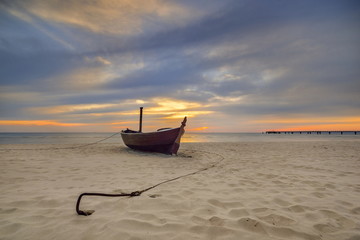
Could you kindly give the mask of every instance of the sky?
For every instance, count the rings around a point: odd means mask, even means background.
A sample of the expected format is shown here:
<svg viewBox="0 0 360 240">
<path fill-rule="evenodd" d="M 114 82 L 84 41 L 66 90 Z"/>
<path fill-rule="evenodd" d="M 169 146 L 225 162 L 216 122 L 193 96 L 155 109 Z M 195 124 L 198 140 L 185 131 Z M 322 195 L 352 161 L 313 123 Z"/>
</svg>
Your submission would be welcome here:
<svg viewBox="0 0 360 240">
<path fill-rule="evenodd" d="M 158 128 L 179 126 L 184 116 L 188 117 L 187 131 L 200 132 L 260 132 L 271 130 L 360 130 L 360 2 L 356 0 L 222 0 L 145 0 L 0 0 L 0 132 L 118 132 L 125 128 L 138 129 L 139 107 L 144 107 L 143 131 L 152 131 Z"/>
</svg>

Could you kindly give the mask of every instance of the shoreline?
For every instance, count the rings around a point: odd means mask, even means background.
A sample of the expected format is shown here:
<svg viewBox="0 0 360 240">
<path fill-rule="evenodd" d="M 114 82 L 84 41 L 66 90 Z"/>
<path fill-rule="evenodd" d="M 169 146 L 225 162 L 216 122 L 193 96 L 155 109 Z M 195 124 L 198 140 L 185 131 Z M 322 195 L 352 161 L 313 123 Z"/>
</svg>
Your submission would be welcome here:
<svg viewBox="0 0 360 240">
<path fill-rule="evenodd" d="M 0 239 L 7 239 L 148 239 L 331 239 L 355 239 L 360 237 L 360 184 L 359 141 L 340 140 L 331 141 L 250 142 L 206 143 L 181 143 L 178 156 L 171 156 L 133 151 L 120 144 L 104 143 L 77 149 L 56 149 L 51 151 L 27 150 L 2 150 L 0 195 Z M 81 204 L 81 209 L 94 209 L 95 213 L 90 216 L 78 216 L 75 211 L 76 198 L 83 192 L 121 193 L 144 189 L 163 181 L 208 167 L 220 160 L 220 155 L 225 159 L 214 168 L 161 185 L 144 193 L 138 197 L 128 198 L 84 197 Z M 45 145 L 18 144 L 1 147 L 22 148 L 41 148 Z"/>
</svg>

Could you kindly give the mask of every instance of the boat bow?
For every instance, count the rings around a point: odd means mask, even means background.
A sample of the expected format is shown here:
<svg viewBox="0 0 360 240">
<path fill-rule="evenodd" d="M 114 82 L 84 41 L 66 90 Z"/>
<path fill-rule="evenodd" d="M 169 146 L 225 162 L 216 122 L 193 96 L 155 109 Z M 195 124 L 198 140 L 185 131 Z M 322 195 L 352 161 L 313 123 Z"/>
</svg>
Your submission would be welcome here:
<svg viewBox="0 0 360 240">
<path fill-rule="evenodd" d="M 187 123 L 187 117 L 185 117 L 181 124 L 181 126 L 177 128 L 173 128 L 159 129 L 158 131 L 145 133 L 139 131 L 135 131 L 127 129 L 122 131 L 121 134 L 123 141 L 125 145 L 133 149 L 137 150 L 154 152 L 158 152 L 172 155 L 173 154 L 177 154 L 180 145 L 180 141 L 185 131 L 186 121 Z"/>
</svg>

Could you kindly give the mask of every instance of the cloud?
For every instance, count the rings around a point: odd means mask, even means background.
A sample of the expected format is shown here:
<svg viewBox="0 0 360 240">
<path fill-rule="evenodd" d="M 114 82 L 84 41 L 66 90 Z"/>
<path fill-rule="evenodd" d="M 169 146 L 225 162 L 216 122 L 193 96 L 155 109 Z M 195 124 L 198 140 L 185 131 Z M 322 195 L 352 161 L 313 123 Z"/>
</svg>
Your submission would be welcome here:
<svg viewBox="0 0 360 240">
<path fill-rule="evenodd" d="M 64 105 L 58 106 L 44 107 L 40 107 L 29 109 L 32 111 L 40 112 L 44 114 L 54 114 L 67 113 L 81 111 L 87 111 L 91 110 L 102 109 L 112 107 L 116 104 L 81 104 L 79 105 Z"/>
<path fill-rule="evenodd" d="M 60 30 L 52 28 L 50 25 L 26 12 L 18 9 L 0 6 L 0 11 L 1 13 L 0 18 L 2 22 L 2 37 L 0 37 L 3 44 L 0 47 L 1 50 L 7 52 L 15 52 L 23 54 L 26 53 L 34 53 L 34 51 L 55 50 L 68 50 L 72 51 L 75 47 L 70 43 L 70 39 L 64 36 Z"/>
<path fill-rule="evenodd" d="M 30 121 L 16 120 L 12 120 L 8 121 L 0 120 L 0 125 L 10 125 L 14 126 L 18 125 L 35 126 L 47 126 L 45 125 L 54 126 L 59 126 L 64 127 L 62 126 L 68 127 L 83 126 L 88 124 L 80 123 L 63 123 L 55 121 L 47 120 L 36 120 Z"/>
<path fill-rule="evenodd" d="M 271 118 L 255 121 L 259 123 L 264 123 L 270 125 L 272 125 L 274 129 L 281 131 L 302 131 L 306 130 L 311 131 L 328 131 L 334 129 L 341 131 L 354 131 L 360 127 L 360 117 L 347 116 L 333 117 L 311 117 L 299 114 L 296 118 L 285 118 L 281 119 Z"/>
<path fill-rule="evenodd" d="M 0 53 L 1 99 L 1 115 L 8 120 L 15 119 L 55 119 L 59 122 L 105 123 L 118 122 L 131 122 L 138 113 L 138 105 L 144 105 L 151 125 L 159 124 L 159 120 L 169 123 L 177 122 L 183 115 L 191 116 L 192 129 L 207 127 L 206 131 L 259 130 L 277 122 L 259 122 L 256 120 L 277 116 L 279 123 L 296 125 L 296 122 L 284 123 L 279 120 L 296 118 L 300 112 L 315 124 L 317 119 L 323 119 L 324 124 L 333 124 L 324 120 L 341 116 L 356 116 L 360 107 L 358 54 L 360 34 L 356 24 L 360 20 L 353 1 L 307 1 L 295 2 L 224 1 L 220 3 L 205 1 L 148 1 L 146 5 L 138 1 L 31 1 L 5 1 L 1 8 Z"/>
<path fill-rule="evenodd" d="M 55 77 L 55 79 L 49 79 L 49 81 L 54 83 L 54 85 L 61 88 L 61 89 L 65 89 L 69 91 L 89 90 L 94 89 L 101 87 L 105 83 L 110 81 L 114 77 L 111 73 L 105 72 L 107 71 L 100 67 L 95 67 L 89 68 L 85 67 L 83 68 L 79 68 L 67 73 Z"/>
<path fill-rule="evenodd" d="M 93 58 L 85 56 L 85 61 L 91 63 L 95 63 L 95 64 L 99 63 L 105 65 L 110 65 L 112 64 L 111 61 L 110 61 L 107 59 L 101 56 L 93 57 Z"/>
<path fill-rule="evenodd" d="M 17 16 L 31 23 L 31 17 L 26 16 L 22 13 L 12 10 L 13 8 L 20 9 L 44 20 L 63 24 L 88 30 L 95 33 L 117 35 L 117 34 L 126 35 L 132 35 L 144 32 L 147 27 L 157 28 L 156 24 L 165 25 L 183 25 L 195 16 L 191 9 L 172 1 L 152 0 L 146 2 L 145 5 L 143 1 L 137 0 L 122 0 L 118 1 L 104 0 L 88 1 L 90 0 L 70 1 L 52 1 L 32 0 L 30 1 L 12 1 L 8 4 L 9 10 Z M 146 20 L 151 19 L 151 21 Z"/>
</svg>

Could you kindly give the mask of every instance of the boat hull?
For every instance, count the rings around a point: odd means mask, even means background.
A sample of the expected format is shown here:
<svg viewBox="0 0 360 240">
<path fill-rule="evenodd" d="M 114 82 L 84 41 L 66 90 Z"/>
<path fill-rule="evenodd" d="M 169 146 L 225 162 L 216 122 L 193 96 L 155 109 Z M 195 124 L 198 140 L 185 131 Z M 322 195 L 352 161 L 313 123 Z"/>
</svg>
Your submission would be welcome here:
<svg viewBox="0 0 360 240">
<path fill-rule="evenodd" d="M 168 154 L 176 154 L 179 147 L 180 142 L 175 141 L 179 138 L 179 134 L 183 135 L 181 134 L 181 128 L 176 128 L 163 130 L 155 132 L 145 133 L 139 133 L 141 132 L 134 133 L 130 133 L 122 132 L 121 134 L 124 144 L 129 147 L 136 150 L 156 152 Z"/>
</svg>

